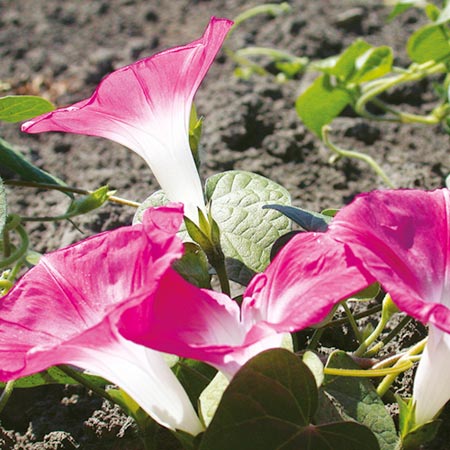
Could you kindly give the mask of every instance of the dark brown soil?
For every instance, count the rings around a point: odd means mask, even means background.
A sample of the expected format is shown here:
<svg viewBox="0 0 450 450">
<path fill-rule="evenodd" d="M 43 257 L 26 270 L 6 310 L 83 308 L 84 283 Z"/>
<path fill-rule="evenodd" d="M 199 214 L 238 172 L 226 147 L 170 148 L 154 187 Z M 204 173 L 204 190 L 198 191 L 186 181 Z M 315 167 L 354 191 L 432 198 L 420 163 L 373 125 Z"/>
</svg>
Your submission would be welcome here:
<svg viewBox="0 0 450 450">
<path fill-rule="evenodd" d="M 162 0 L 158 1 L 120 0 L 65 1 L 51 0 L 0 0 L 0 83 L 11 85 L 5 93 L 31 93 L 47 96 L 60 107 L 89 96 L 100 79 L 108 72 L 165 48 L 187 42 L 200 36 L 211 15 L 231 18 L 256 3 L 242 0 Z M 257 172 L 278 182 L 290 191 L 295 205 L 312 210 L 343 206 L 357 193 L 383 187 L 381 180 L 362 162 L 343 160 L 334 165 L 328 164 L 329 153 L 298 119 L 294 107 L 295 98 L 314 76 L 308 73 L 296 80 L 279 85 L 273 78 L 254 77 L 247 82 L 233 77 L 233 63 L 222 54 L 212 68 L 196 97 L 198 112 L 205 117 L 203 143 L 203 176 L 231 169 L 239 169 Z M 275 18 L 258 16 L 237 29 L 226 45 L 236 49 L 250 45 L 274 47 L 314 59 L 335 55 L 360 36 L 375 45 L 390 44 L 395 50 L 397 64 L 408 64 L 404 49 L 406 39 L 424 18 L 417 11 L 411 11 L 389 24 L 385 23 L 388 12 L 380 0 L 291 0 L 292 13 Z M 134 425 L 117 409 L 88 394 L 83 388 L 52 386 L 16 392 L 1 416 L 0 449 L 141 449 L 134 436 Z M 59 134 L 23 135 L 16 124 L 0 123 L 0 135 L 12 143 L 35 163 L 77 187 L 92 190 L 106 183 L 122 197 L 142 201 L 158 187 L 144 162 L 134 153 L 111 142 L 97 138 Z M 444 186 L 444 180 L 450 171 L 449 136 L 442 128 L 367 122 L 346 111 L 344 116 L 333 123 L 333 139 L 342 147 L 364 151 L 374 157 L 398 187 L 436 188 Z M 110 204 L 76 220 L 77 229 L 69 223 L 28 225 L 34 249 L 44 251 L 55 249 L 97 232 L 130 223 L 134 209 Z M 61 194 L 8 188 L 10 211 L 25 215 L 65 211 L 66 200 Z M 432 93 L 431 80 L 405 87 L 391 94 L 391 101 L 405 103 L 408 110 L 429 111 L 436 100 Z M 449 425 L 444 424 L 441 437 L 431 449 L 450 449 L 444 437 Z"/>
</svg>

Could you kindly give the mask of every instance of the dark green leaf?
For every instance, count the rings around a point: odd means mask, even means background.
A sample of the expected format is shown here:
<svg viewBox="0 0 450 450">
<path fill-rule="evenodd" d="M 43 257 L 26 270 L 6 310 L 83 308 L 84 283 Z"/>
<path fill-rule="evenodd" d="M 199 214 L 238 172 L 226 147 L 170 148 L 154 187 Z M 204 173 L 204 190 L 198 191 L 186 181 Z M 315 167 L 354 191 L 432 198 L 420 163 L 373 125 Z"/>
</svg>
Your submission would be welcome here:
<svg viewBox="0 0 450 450">
<path fill-rule="evenodd" d="M 230 171 L 211 176 L 206 183 L 206 199 L 211 202 L 211 212 L 220 229 L 221 246 L 226 258 L 230 258 L 240 261 L 251 270 L 257 272 L 264 270 L 270 261 L 270 250 L 275 240 L 290 230 L 290 224 L 288 219 L 277 211 L 262 209 L 263 206 L 274 202 L 286 205 L 290 205 L 290 195 L 285 189 L 276 183 L 259 175 L 242 171 Z"/>
<path fill-rule="evenodd" d="M 55 109 L 54 105 L 50 102 L 42 97 L 27 95 L 22 95 L 20 96 L 7 96 L 0 98 L 0 120 L 11 122 L 18 122 L 26 120 L 51 111 Z"/>
<path fill-rule="evenodd" d="M 264 209 L 268 208 L 276 210 L 280 212 L 307 231 L 317 231 L 322 232 L 326 231 L 330 222 L 332 218 L 326 215 L 314 212 L 291 206 L 277 205 L 272 204 L 263 206 Z"/>
<path fill-rule="evenodd" d="M 302 429 L 288 442 L 279 448 L 279 450 L 374 450 L 380 450 L 375 437 L 366 427 L 354 422 L 339 422 L 317 426 L 311 425 Z"/>
<path fill-rule="evenodd" d="M 6 168 L 18 175 L 19 175 L 22 180 L 40 183 L 67 186 L 64 182 L 50 174 L 40 169 L 29 162 L 16 150 L 6 141 L 0 138 L 0 163 L 3 168 Z M 72 196 L 69 192 L 67 195 Z"/>
<path fill-rule="evenodd" d="M 324 380 L 323 387 L 328 395 L 330 395 L 338 404 L 343 418 L 349 420 L 353 419 L 369 428 L 376 435 L 381 450 L 390 450 L 394 449 L 398 442 L 398 438 L 394 422 L 377 393 L 371 382 L 368 378 L 334 376 L 326 375 Z M 350 369 L 359 369 L 359 367 L 344 351 L 334 351 L 328 360 L 327 367 Z"/>
<path fill-rule="evenodd" d="M 194 285 L 201 288 L 210 288 L 210 275 L 208 271 L 208 262 L 205 254 L 198 245 L 188 242 L 184 244 L 184 253 L 181 259 L 178 260 L 173 263 L 173 267 L 185 280 Z"/>
<path fill-rule="evenodd" d="M 252 278 L 257 273 L 250 269 L 241 261 L 237 259 L 231 258 L 225 258 L 225 262 L 227 274 L 230 280 L 237 282 L 243 286 L 247 286 Z"/>
<path fill-rule="evenodd" d="M 7 215 L 7 202 L 6 193 L 4 188 L 2 179 L 0 177 L 0 240 L 3 233 L 4 227 L 6 223 Z"/>
<path fill-rule="evenodd" d="M 421 445 L 431 441 L 434 439 L 437 433 L 442 422 L 441 420 L 435 420 L 426 423 L 419 427 L 417 427 L 410 431 L 407 435 L 402 438 L 402 449 L 407 450 L 415 450 L 422 447 Z"/>
<path fill-rule="evenodd" d="M 248 362 L 235 376 L 223 394 L 222 399 L 211 423 L 203 436 L 198 450 L 275 450 L 379 450 L 377 440 L 367 428 L 356 423 L 343 422 L 316 426 L 309 424 L 317 406 L 317 386 L 313 375 L 303 362 L 292 353 L 282 348 L 261 353 Z"/>
<path fill-rule="evenodd" d="M 176 364 L 171 368 L 187 393 L 193 405 L 197 408 L 197 403 L 200 395 L 208 385 L 214 377 L 217 371 L 212 367 L 202 362 L 188 359 L 180 358 Z"/>
<path fill-rule="evenodd" d="M 317 389 L 314 377 L 305 364 L 292 353 L 283 349 L 264 351 L 252 359 L 236 374 L 225 392 L 213 419 L 204 436 L 199 450 L 236 450 L 253 448 L 262 449 L 274 449 L 289 436 L 295 433 L 298 426 L 308 425 L 317 405 Z"/>
<path fill-rule="evenodd" d="M 352 98 L 349 92 L 343 88 L 332 84 L 328 75 L 322 75 L 315 80 L 313 84 L 306 89 L 296 100 L 296 109 L 297 113 L 306 126 L 321 138 L 322 133 L 321 131 L 323 126 L 329 124 L 333 119 L 337 117 L 346 106 L 351 103 Z"/>
<path fill-rule="evenodd" d="M 438 61 L 444 60 L 450 57 L 450 46 L 447 34 L 442 25 L 431 24 L 421 28 L 411 35 L 408 41 L 407 48 L 408 54 L 413 61 L 418 63 L 422 63 L 433 60 Z"/>
</svg>

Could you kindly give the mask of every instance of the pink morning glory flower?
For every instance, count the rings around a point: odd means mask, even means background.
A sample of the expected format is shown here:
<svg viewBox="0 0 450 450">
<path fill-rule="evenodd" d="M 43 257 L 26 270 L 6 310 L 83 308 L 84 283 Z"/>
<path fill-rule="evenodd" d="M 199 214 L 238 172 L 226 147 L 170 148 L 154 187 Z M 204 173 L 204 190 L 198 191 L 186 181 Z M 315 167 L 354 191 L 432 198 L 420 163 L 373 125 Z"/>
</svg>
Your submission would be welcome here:
<svg viewBox="0 0 450 450">
<path fill-rule="evenodd" d="M 197 221 L 197 208 L 204 209 L 203 190 L 189 145 L 189 119 L 194 96 L 220 48 L 231 25 L 231 21 L 213 17 L 201 38 L 183 46 L 172 48 L 117 70 L 104 78 L 90 98 L 33 119 L 23 124 L 22 130 L 31 133 L 58 131 L 102 137 L 118 142 L 136 152 L 147 162 L 165 193 L 170 200 L 185 203 L 185 213 L 193 220 Z"/>
<path fill-rule="evenodd" d="M 450 370 L 450 192 L 446 189 L 429 192 L 413 190 L 383 191 L 360 195 L 354 202 L 340 211 L 330 225 L 330 234 L 345 243 L 390 295 L 399 308 L 415 318 L 429 325 L 429 339 L 419 364 L 414 383 L 413 396 L 416 406 L 416 423 L 421 424 L 432 419 L 450 398 L 449 376 Z"/>
<path fill-rule="evenodd" d="M 123 313 L 119 325 L 119 330 L 126 338 L 154 349 L 206 362 L 214 366 L 230 377 L 253 356 L 266 349 L 280 347 L 284 333 L 295 331 L 317 323 L 324 319 L 336 303 L 370 285 L 374 280 L 369 274 L 356 268 L 353 255 L 347 254 L 344 246 L 322 233 L 306 233 L 298 235 L 289 242 L 264 272 L 255 276 L 245 291 L 241 310 L 235 301 L 223 294 L 197 288 L 184 281 L 174 270 L 168 270 L 162 278 L 158 290 L 153 298 L 140 302 Z"/>
<path fill-rule="evenodd" d="M 165 426 L 195 434 L 201 431 L 202 427 L 185 391 L 159 353 L 125 339 L 117 330 L 117 320 L 124 303 L 154 295 L 160 279 L 169 268 L 172 261 L 182 255 L 182 244 L 175 236 L 184 215 L 180 205 L 150 210 L 145 213 L 142 225 L 129 226 L 100 234 L 42 257 L 39 263 L 22 277 L 0 304 L 0 380 L 4 382 L 35 373 L 57 364 L 71 364 L 98 374 L 121 387 L 154 419 Z"/>
</svg>

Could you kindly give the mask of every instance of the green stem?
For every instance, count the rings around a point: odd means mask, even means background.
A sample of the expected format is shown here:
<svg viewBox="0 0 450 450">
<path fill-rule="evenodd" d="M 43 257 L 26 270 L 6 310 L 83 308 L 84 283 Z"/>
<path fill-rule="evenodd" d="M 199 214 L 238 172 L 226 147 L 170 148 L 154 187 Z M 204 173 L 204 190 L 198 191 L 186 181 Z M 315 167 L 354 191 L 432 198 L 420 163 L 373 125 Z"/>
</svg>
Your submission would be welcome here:
<svg viewBox="0 0 450 450">
<path fill-rule="evenodd" d="M 8 382 L 7 382 L 3 391 L 0 397 L 0 413 L 2 412 L 12 394 L 14 386 L 15 381 L 10 381 Z"/>
<path fill-rule="evenodd" d="M 382 307 L 381 305 L 376 305 L 371 308 L 359 313 L 353 314 L 353 318 L 356 320 L 370 316 L 377 313 L 381 311 Z M 344 316 L 344 318 L 334 320 L 324 325 L 323 328 L 339 326 L 343 324 L 348 322 L 348 318 Z"/>
<path fill-rule="evenodd" d="M 308 350 L 312 351 L 316 349 L 322 336 L 325 329 L 326 328 L 319 328 L 315 330 L 310 341 L 307 346 L 306 350 Z"/>
<path fill-rule="evenodd" d="M 325 145 L 336 154 L 337 157 L 344 157 L 357 159 L 362 161 L 366 163 L 374 170 L 376 174 L 380 176 L 385 183 L 387 185 L 391 188 L 395 188 L 394 184 L 390 180 L 385 173 L 374 159 L 368 155 L 356 151 L 346 150 L 336 146 L 330 141 L 329 136 L 330 127 L 325 125 L 322 129 L 322 138 Z"/>
<path fill-rule="evenodd" d="M 365 357 L 371 357 L 378 353 L 384 346 L 388 343 L 406 326 L 407 326 L 412 319 L 410 316 L 405 316 L 395 328 L 384 338 L 365 353 Z"/>
<path fill-rule="evenodd" d="M 284 3 L 278 4 L 272 3 L 260 5 L 249 9 L 240 14 L 234 18 L 234 25 L 228 33 L 228 38 L 233 31 L 245 21 L 250 19 L 258 15 L 263 14 L 268 14 L 273 16 L 277 16 L 291 11 L 291 6 L 286 2 L 282 2 Z"/>
<path fill-rule="evenodd" d="M 22 225 L 18 225 L 16 229 L 21 239 L 21 242 L 18 248 L 8 257 L 0 261 L 0 269 L 4 268 L 9 266 L 20 259 L 25 254 L 28 249 L 29 243 L 28 235 Z"/>
<path fill-rule="evenodd" d="M 227 294 L 225 295 L 231 296 L 231 290 L 228 276 L 226 271 L 225 260 L 222 258 L 219 260 L 214 261 L 214 267 L 216 271 L 220 284 L 222 293 Z"/>
<path fill-rule="evenodd" d="M 67 192 L 85 195 L 91 194 L 95 191 L 81 189 L 67 186 L 56 185 L 50 184 L 30 182 L 26 181 L 14 180 L 5 180 L 3 184 L 14 186 L 30 187 L 40 189 L 44 189 L 55 190 L 63 192 Z M 127 206 L 131 206 L 137 208 L 140 206 L 140 203 L 114 196 L 108 197 L 108 201 L 119 204 Z"/>
<path fill-rule="evenodd" d="M 427 342 L 427 338 L 423 339 L 423 340 L 416 344 L 403 355 L 396 363 L 393 367 L 397 367 L 406 361 L 410 359 L 410 357 L 422 352 Z M 377 394 L 381 397 L 386 393 L 399 374 L 393 374 L 391 375 L 387 375 L 380 383 L 377 388 Z"/>
<path fill-rule="evenodd" d="M 362 340 L 363 340 L 362 335 L 358 327 L 355 319 L 351 311 L 346 303 L 347 302 L 342 302 L 341 304 L 347 316 L 349 322 L 353 331 L 358 342 L 359 343 L 361 344 Z"/>
<path fill-rule="evenodd" d="M 76 370 L 66 365 L 58 365 L 57 367 L 68 376 L 98 395 L 103 398 L 104 398 L 114 404 L 117 403 L 114 398 L 109 395 L 105 390 L 100 388 L 94 383 L 89 380 Z"/>
<path fill-rule="evenodd" d="M 308 58 L 305 57 L 301 58 L 291 54 L 287 52 L 272 48 L 264 47 L 259 47 L 253 46 L 251 47 L 247 47 L 236 51 L 235 54 L 238 56 L 245 56 L 243 57 L 252 56 L 267 56 L 277 61 L 284 60 L 282 61 L 299 62 L 305 65 L 308 63 Z"/>
<path fill-rule="evenodd" d="M 371 114 L 367 111 L 366 106 L 369 102 L 375 102 L 375 97 L 389 89 L 405 82 L 417 81 L 431 75 L 442 72 L 447 72 L 446 64 L 433 61 L 428 61 L 420 65 L 414 63 L 406 70 L 396 75 L 380 79 L 375 80 L 366 84 L 363 88 L 361 97 L 356 101 L 355 110 L 360 116 L 374 120 L 393 121 L 407 123 L 412 122 L 416 122 L 428 124 L 432 124 L 436 123 L 437 118 L 432 116 L 422 116 L 401 112 L 394 109 L 386 108 L 379 103 L 378 106 L 395 115 L 392 117 L 382 117 Z"/>
</svg>

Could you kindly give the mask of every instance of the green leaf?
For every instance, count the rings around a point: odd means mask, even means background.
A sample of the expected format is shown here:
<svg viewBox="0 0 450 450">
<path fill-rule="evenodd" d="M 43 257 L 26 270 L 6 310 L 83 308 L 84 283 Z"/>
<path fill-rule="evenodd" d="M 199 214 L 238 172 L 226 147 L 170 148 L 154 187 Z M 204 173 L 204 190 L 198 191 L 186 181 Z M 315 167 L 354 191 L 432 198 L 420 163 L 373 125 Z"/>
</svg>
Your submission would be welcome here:
<svg viewBox="0 0 450 450">
<path fill-rule="evenodd" d="M 210 383 L 217 371 L 212 367 L 202 362 L 188 359 L 180 358 L 172 368 L 173 371 L 187 393 L 193 405 L 196 406 L 201 393 Z"/>
<path fill-rule="evenodd" d="M 433 60 L 436 61 L 440 61 L 450 57 L 450 45 L 448 39 L 447 34 L 442 25 L 429 24 L 421 28 L 412 34 L 408 41 L 407 48 L 408 55 L 414 62 L 421 63 Z"/>
<path fill-rule="evenodd" d="M 309 424 L 317 406 L 317 386 L 313 375 L 304 363 L 292 353 L 283 349 L 275 349 L 261 353 L 246 363 L 234 377 L 225 391 L 212 421 L 203 436 L 198 450 L 247 450 L 251 449 L 266 450 L 361 450 L 375 450 L 380 449 L 373 434 L 365 427 L 356 423 L 347 423 L 343 422 L 316 426 Z"/>
<path fill-rule="evenodd" d="M 367 51 L 357 59 L 355 63 L 356 71 L 354 75 L 352 76 L 350 81 L 354 83 L 363 83 L 383 76 L 391 72 L 393 61 L 393 52 L 391 48 L 387 46 L 380 46 L 382 47 L 373 48 Z"/>
<path fill-rule="evenodd" d="M 407 450 L 415 450 L 419 448 L 424 444 L 433 440 L 437 434 L 437 433 L 442 422 L 442 420 L 433 420 L 435 421 L 430 421 L 420 426 L 415 428 L 409 432 L 406 436 L 402 437 L 402 449 Z"/>
<path fill-rule="evenodd" d="M 357 423 L 351 422 L 340 422 L 316 426 L 312 425 L 304 428 L 279 450 L 369 450 L 378 450 L 379 447 L 375 437 L 367 428 Z"/>
<path fill-rule="evenodd" d="M 322 362 L 318 356 L 314 352 L 310 351 L 306 351 L 303 355 L 302 360 L 307 366 L 313 374 L 316 381 L 317 387 L 321 386 L 324 380 L 324 366 Z"/>
<path fill-rule="evenodd" d="M 6 168 L 18 175 L 19 175 L 22 180 L 53 185 L 66 186 L 65 183 L 56 177 L 38 168 L 25 159 L 23 155 L 12 147 L 8 142 L 0 138 L 0 163 L 3 168 Z M 71 198 L 74 195 L 67 193 Z"/>
<path fill-rule="evenodd" d="M 195 106 L 193 103 L 191 110 L 189 126 L 189 142 L 192 154 L 197 168 L 199 168 L 201 163 L 199 151 L 201 135 L 202 134 L 203 118 L 198 118 Z"/>
<path fill-rule="evenodd" d="M 211 212 L 220 229 L 221 244 L 223 252 L 226 257 L 240 261 L 251 270 L 258 272 L 264 270 L 270 261 L 270 250 L 273 243 L 282 235 L 290 230 L 289 220 L 278 212 L 261 208 L 266 204 L 276 203 L 286 205 L 290 205 L 290 195 L 284 188 L 272 181 L 259 175 L 242 171 L 228 171 L 210 177 L 206 182 L 206 199 L 211 202 Z"/>
<path fill-rule="evenodd" d="M 210 275 L 208 271 L 208 262 L 205 254 L 197 244 L 189 242 L 185 242 L 184 245 L 184 253 L 180 260 L 176 260 L 173 264 L 173 268 L 188 282 L 200 288 L 211 288 L 210 281 Z"/>
<path fill-rule="evenodd" d="M 2 179 L 0 177 L 0 240 L 1 240 L 6 222 L 7 216 L 7 201 L 6 194 L 3 183 Z"/>
<path fill-rule="evenodd" d="M 142 223 L 142 218 L 144 213 L 148 208 L 166 205 L 170 202 L 166 195 L 162 190 L 156 191 L 144 200 L 137 209 L 133 217 L 132 224 Z M 187 232 L 184 223 L 183 223 L 180 228 L 178 235 L 183 242 L 192 241 Z"/>
<path fill-rule="evenodd" d="M 15 381 L 14 386 L 16 388 L 30 388 L 50 384 L 60 384 L 77 385 L 80 383 L 56 367 L 52 367 L 46 370 L 29 376 L 23 377 Z M 80 372 L 79 375 L 82 376 L 99 387 L 103 388 L 109 383 L 100 377 L 86 373 Z M 4 387 L 6 383 L 0 383 L 0 387 Z"/>
<path fill-rule="evenodd" d="M 366 378 L 334 376 L 326 375 L 324 380 L 323 387 L 328 395 L 332 397 L 337 404 L 343 418 L 348 420 L 352 419 L 368 427 L 375 435 L 377 439 L 381 450 L 390 450 L 394 449 L 398 442 L 398 438 L 394 422 L 377 393 L 370 380 Z M 349 369 L 359 369 L 359 367 L 344 351 L 334 351 L 330 356 L 326 367 Z"/>
<path fill-rule="evenodd" d="M 234 377 L 224 393 L 222 399 L 211 423 L 204 435 L 199 450 L 237 450 L 254 448 L 261 449 L 274 449 L 289 436 L 293 435 L 299 425 L 308 425 L 317 403 L 317 389 L 314 377 L 306 366 L 292 353 L 282 348 L 261 353 L 245 364 Z"/>
<path fill-rule="evenodd" d="M 20 96 L 7 96 L 0 98 L 0 120 L 11 122 L 18 122 L 26 120 L 51 111 L 55 109 L 55 106 L 50 102 L 42 97 L 27 95 L 22 95 Z"/>
<path fill-rule="evenodd" d="M 388 17 L 388 21 L 390 21 L 399 15 L 412 7 L 420 7 L 424 4 L 424 0 L 399 0 L 394 6 L 393 10 L 391 12 Z"/>
<path fill-rule="evenodd" d="M 332 84 L 329 76 L 325 74 L 316 79 L 296 100 L 296 111 L 300 118 L 308 128 L 321 138 L 321 131 L 323 126 L 330 123 L 335 118 L 336 118 L 345 107 L 350 104 L 352 99 L 350 94 L 346 89 Z"/>
<path fill-rule="evenodd" d="M 323 232 L 328 229 L 328 224 L 331 222 L 332 218 L 323 214 L 314 212 L 291 206 L 277 205 L 267 205 L 262 208 L 267 208 L 274 209 L 280 212 L 307 231 L 316 231 Z"/>
<path fill-rule="evenodd" d="M 340 78 L 343 82 L 353 77 L 353 75 L 356 69 L 356 63 L 357 59 L 369 51 L 373 47 L 362 39 L 357 39 L 339 56 L 334 66 L 325 72 Z"/>
<path fill-rule="evenodd" d="M 439 15 L 437 16 L 435 20 L 435 24 L 444 24 L 450 21 L 450 3 L 447 3 L 447 4 L 443 10 L 439 11 Z M 435 5 L 429 5 L 429 6 L 433 7 Z"/>
<path fill-rule="evenodd" d="M 106 202 L 113 192 L 109 191 L 108 186 L 102 186 L 89 194 L 81 196 L 73 200 L 69 206 L 68 210 L 66 212 L 62 217 L 69 218 L 89 212 L 102 206 Z"/>
</svg>

